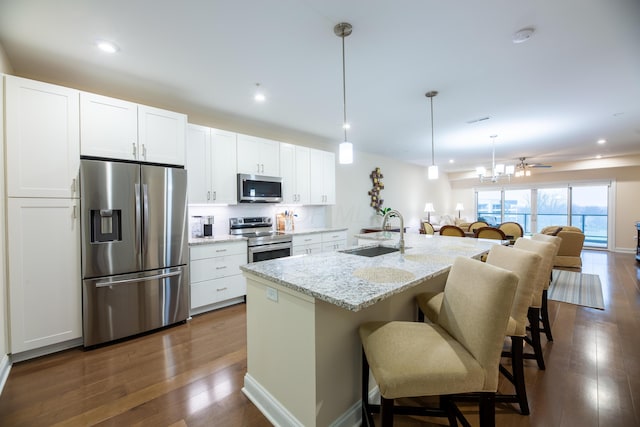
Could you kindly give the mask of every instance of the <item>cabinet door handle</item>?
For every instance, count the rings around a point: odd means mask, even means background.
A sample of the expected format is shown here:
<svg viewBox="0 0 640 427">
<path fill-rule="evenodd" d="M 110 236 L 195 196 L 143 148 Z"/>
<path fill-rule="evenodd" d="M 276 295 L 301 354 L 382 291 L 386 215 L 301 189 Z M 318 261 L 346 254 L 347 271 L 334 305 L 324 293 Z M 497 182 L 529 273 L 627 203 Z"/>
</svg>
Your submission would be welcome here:
<svg viewBox="0 0 640 427">
<path fill-rule="evenodd" d="M 225 252 L 228 250 L 224 249 L 218 249 L 215 251 L 219 253 L 221 252 Z"/>
<path fill-rule="evenodd" d="M 145 161 L 147 158 L 147 150 L 145 144 L 142 144 L 142 154 Z"/>
<path fill-rule="evenodd" d="M 216 289 L 218 292 L 227 290 L 227 287 L 222 287 L 224 288 L 218 288 Z"/>
<path fill-rule="evenodd" d="M 217 198 L 217 193 L 215 190 L 213 193 L 213 200 L 215 201 Z"/>
<path fill-rule="evenodd" d="M 217 269 L 215 270 L 220 270 L 225 269 L 228 267 L 226 266 L 219 266 L 215 268 Z"/>
<path fill-rule="evenodd" d="M 75 219 L 77 218 L 77 207 L 74 203 L 72 213 L 72 218 Z"/>
<path fill-rule="evenodd" d="M 260 165 L 261 164 L 257 163 L 257 173 L 260 173 Z"/>
<path fill-rule="evenodd" d="M 137 150 L 136 143 L 132 143 L 132 147 L 133 151 L 132 150 L 133 156 L 133 158 L 136 159 L 137 155 Z"/>
<path fill-rule="evenodd" d="M 211 192 L 209 191 L 207 191 L 207 197 L 206 197 L 208 201 L 211 199 L 210 194 L 211 196 Z"/>
</svg>

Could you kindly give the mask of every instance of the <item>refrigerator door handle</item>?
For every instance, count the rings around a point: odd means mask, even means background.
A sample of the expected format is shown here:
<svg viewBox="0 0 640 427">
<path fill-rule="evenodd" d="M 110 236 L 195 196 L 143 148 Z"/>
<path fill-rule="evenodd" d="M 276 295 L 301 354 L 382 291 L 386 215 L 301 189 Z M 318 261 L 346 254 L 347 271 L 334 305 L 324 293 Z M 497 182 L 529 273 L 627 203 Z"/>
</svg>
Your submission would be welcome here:
<svg viewBox="0 0 640 427">
<path fill-rule="evenodd" d="M 115 285 L 125 284 L 129 283 L 161 279 L 176 276 L 181 274 L 181 271 L 174 271 L 167 273 L 161 274 L 145 277 L 139 277 L 119 280 L 103 282 L 99 282 L 95 284 L 95 287 L 107 287 Z"/>
<path fill-rule="evenodd" d="M 141 221 L 140 185 L 141 184 L 135 184 L 135 220 L 136 228 L 140 229 Z M 141 233 L 136 231 L 136 236 L 135 240 L 136 244 L 136 252 L 140 253 L 141 249 Z"/>
<path fill-rule="evenodd" d="M 142 185 L 143 191 L 143 205 L 142 203 L 143 213 L 142 232 L 144 239 L 142 242 L 143 246 L 142 250 L 144 255 L 147 250 L 148 241 L 149 237 L 149 204 L 148 187 L 147 183 Z"/>
</svg>

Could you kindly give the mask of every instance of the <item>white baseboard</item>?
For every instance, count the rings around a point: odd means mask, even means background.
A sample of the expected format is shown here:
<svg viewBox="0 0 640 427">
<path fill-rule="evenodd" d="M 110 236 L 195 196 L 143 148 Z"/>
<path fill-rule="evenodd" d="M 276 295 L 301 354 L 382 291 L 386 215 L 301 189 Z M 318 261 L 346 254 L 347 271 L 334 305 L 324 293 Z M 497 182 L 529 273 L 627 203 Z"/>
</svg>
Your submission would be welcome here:
<svg viewBox="0 0 640 427">
<path fill-rule="evenodd" d="M 9 356 L 5 353 L 0 361 L 0 395 L 2 392 L 9 375 L 10 370 L 12 365 Z"/>
<path fill-rule="evenodd" d="M 625 253 L 636 254 L 636 249 L 634 248 L 622 248 L 618 247 L 614 249 L 614 252 L 619 253 Z"/>
<path fill-rule="evenodd" d="M 242 391 L 251 401 L 274 426 L 283 427 L 304 427 L 304 425 L 299 421 L 276 399 L 254 379 L 246 372 L 244 379 L 244 385 Z"/>
<path fill-rule="evenodd" d="M 265 389 L 247 372 L 244 378 L 244 386 L 241 390 L 272 424 L 279 427 L 302 427 L 303 425 L 276 399 Z M 347 411 L 330 424 L 330 427 L 357 427 L 361 426 L 362 416 L 362 409 L 361 402 L 357 401 Z M 379 392 L 377 386 L 369 392 L 369 402 L 379 402 Z"/>
<path fill-rule="evenodd" d="M 54 344 L 39 348 L 18 353 L 11 354 L 11 362 L 14 363 L 23 361 L 42 356 L 65 350 L 83 345 L 83 339 L 81 338 L 74 339 L 55 344 Z"/>
<path fill-rule="evenodd" d="M 200 307 L 195 308 L 190 310 L 190 315 L 192 316 L 219 309 L 233 305 L 243 303 L 245 302 L 245 296 L 234 298 L 220 302 Z"/>
</svg>

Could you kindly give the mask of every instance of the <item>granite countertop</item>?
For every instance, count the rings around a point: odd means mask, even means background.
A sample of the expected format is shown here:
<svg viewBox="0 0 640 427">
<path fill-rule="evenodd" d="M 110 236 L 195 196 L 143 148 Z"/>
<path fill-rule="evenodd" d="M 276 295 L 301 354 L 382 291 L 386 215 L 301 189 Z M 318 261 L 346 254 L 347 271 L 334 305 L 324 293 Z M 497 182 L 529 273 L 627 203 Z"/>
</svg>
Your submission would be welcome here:
<svg viewBox="0 0 640 427">
<path fill-rule="evenodd" d="M 301 255 L 249 264 L 239 267 L 246 273 L 261 277 L 301 293 L 352 311 L 358 311 L 375 303 L 416 285 L 427 279 L 446 273 L 457 256 L 478 258 L 494 245 L 503 243 L 497 240 L 477 239 L 431 235 L 405 234 L 405 254 L 395 252 L 374 257 L 368 257 L 339 252 L 331 252 L 314 255 Z M 399 233 L 387 232 L 365 234 L 367 238 L 376 239 L 373 245 L 393 246 L 399 239 Z"/>
<path fill-rule="evenodd" d="M 246 237 L 230 235 L 218 235 L 212 236 L 207 237 L 197 238 L 190 237 L 188 242 L 189 246 L 193 246 L 200 245 L 221 243 L 240 240 L 248 240 Z"/>
</svg>

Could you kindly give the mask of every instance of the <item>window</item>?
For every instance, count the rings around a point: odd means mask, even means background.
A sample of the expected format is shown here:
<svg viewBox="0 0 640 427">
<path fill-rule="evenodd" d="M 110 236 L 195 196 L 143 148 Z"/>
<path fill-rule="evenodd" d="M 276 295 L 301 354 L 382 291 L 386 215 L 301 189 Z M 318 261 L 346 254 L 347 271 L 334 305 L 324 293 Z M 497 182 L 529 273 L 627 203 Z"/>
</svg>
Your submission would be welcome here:
<svg viewBox="0 0 640 427">
<path fill-rule="evenodd" d="M 525 234 L 531 234 L 539 231 L 547 226 L 561 225 L 571 225 L 579 228 L 585 232 L 585 247 L 607 248 L 609 243 L 608 238 L 608 209 L 609 183 L 589 185 L 574 185 L 563 187 L 551 187 L 523 189 L 509 189 L 480 191 L 476 192 L 476 208 L 478 220 L 483 220 L 493 225 L 508 221 L 518 222 L 523 227 Z"/>
</svg>

